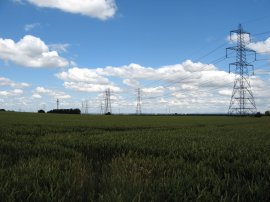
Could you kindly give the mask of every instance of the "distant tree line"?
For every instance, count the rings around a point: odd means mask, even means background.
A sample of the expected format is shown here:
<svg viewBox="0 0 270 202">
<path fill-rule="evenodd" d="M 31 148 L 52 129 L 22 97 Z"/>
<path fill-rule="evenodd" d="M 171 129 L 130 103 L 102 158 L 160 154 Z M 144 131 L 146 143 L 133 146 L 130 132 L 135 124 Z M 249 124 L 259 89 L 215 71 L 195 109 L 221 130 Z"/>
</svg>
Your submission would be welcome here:
<svg viewBox="0 0 270 202">
<path fill-rule="evenodd" d="M 46 113 L 50 113 L 63 114 L 81 114 L 81 113 L 80 109 L 54 109 L 49 111 Z"/>
</svg>

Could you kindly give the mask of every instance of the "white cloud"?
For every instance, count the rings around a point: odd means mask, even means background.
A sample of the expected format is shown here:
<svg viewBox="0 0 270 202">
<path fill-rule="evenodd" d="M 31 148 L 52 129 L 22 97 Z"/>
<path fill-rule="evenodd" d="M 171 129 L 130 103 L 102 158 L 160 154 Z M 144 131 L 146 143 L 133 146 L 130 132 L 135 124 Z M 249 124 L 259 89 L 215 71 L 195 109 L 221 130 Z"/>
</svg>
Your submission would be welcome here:
<svg viewBox="0 0 270 202">
<path fill-rule="evenodd" d="M 35 93 L 32 95 L 32 98 L 37 99 L 41 99 L 43 97 L 39 94 Z"/>
<path fill-rule="evenodd" d="M 41 95 L 46 95 L 51 97 L 55 99 L 68 99 L 72 97 L 64 92 L 51 90 L 43 87 L 36 87 L 35 91 L 33 93 L 32 98 L 40 98 L 43 96 Z"/>
<path fill-rule="evenodd" d="M 35 88 L 32 92 L 32 96 L 25 97 L 21 100 L 22 96 L 21 91 L 12 91 L 5 90 L 0 93 L 2 99 L 6 100 L 10 97 L 17 100 L 20 105 L 26 107 L 30 106 L 36 111 L 36 107 L 40 106 L 40 103 L 46 100 L 47 104 L 47 109 L 55 107 L 57 97 L 61 100 L 61 104 L 68 108 L 81 107 L 81 99 L 87 98 L 92 100 L 91 108 L 89 108 L 89 112 L 100 112 L 100 104 L 104 99 L 103 92 L 110 87 L 112 94 L 111 98 L 112 102 L 113 112 L 134 113 L 136 108 L 136 88 L 141 88 L 142 109 L 144 113 L 163 113 L 167 112 L 176 113 L 209 113 L 222 112 L 226 113 L 229 105 L 233 86 L 234 75 L 220 70 L 215 66 L 210 64 L 195 63 L 191 61 L 186 61 L 180 64 L 171 65 L 154 68 L 152 67 L 144 67 L 137 64 L 133 64 L 116 67 L 92 68 L 81 68 L 75 67 L 56 74 L 56 77 L 62 80 L 64 88 L 78 92 L 85 92 L 85 94 L 79 93 L 80 101 L 64 92 L 46 88 L 40 86 Z M 267 90 L 270 86 L 270 80 L 266 76 L 264 81 L 259 77 L 251 77 L 251 84 L 259 111 L 265 111 L 265 102 L 270 99 Z M 2 79 L 2 83 L 12 83 L 6 79 Z M 18 90 L 20 85 L 12 85 L 10 84 L 6 86 L 14 86 Z M 12 96 L 17 93 L 18 96 Z"/>
<path fill-rule="evenodd" d="M 185 70 L 190 72 L 207 71 L 214 71 L 218 69 L 212 64 L 204 64 L 199 62 L 195 63 L 190 60 L 187 60 L 182 64 Z"/>
<path fill-rule="evenodd" d="M 141 79 L 145 78 L 145 79 L 149 78 L 150 74 L 152 77 L 155 70 L 154 68 L 147 67 L 143 67 L 137 64 L 130 64 L 128 65 L 127 65 L 119 67 L 115 67 L 109 66 L 104 68 L 100 68 L 94 69 L 95 72 L 100 75 L 107 76 L 112 76 L 120 78 L 125 78 L 136 79 L 140 78 Z"/>
<path fill-rule="evenodd" d="M 224 89 L 218 91 L 220 95 L 230 96 L 232 94 L 232 90 Z"/>
<path fill-rule="evenodd" d="M 163 94 L 164 90 L 165 90 L 163 86 L 159 86 L 157 87 L 142 88 L 141 90 L 142 94 L 146 95 L 150 96 L 148 95 L 152 96 L 154 95 L 154 96 L 158 95 Z"/>
<path fill-rule="evenodd" d="M 82 92 L 102 93 L 109 87 L 113 93 L 115 92 L 125 98 L 117 101 L 122 106 L 136 105 L 136 88 L 141 88 L 141 94 L 144 107 L 145 110 L 151 106 L 157 110 L 163 110 L 164 103 L 169 106 L 178 107 L 184 107 L 180 109 L 191 111 L 188 107 L 202 103 L 214 103 L 221 108 L 225 106 L 226 110 L 230 100 L 230 95 L 224 95 L 225 91 L 232 91 L 232 89 L 234 78 L 234 74 L 230 74 L 226 72 L 218 70 L 218 68 L 212 64 L 195 63 L 190 60 L 188 60 L 180 64 L 164 66 L 156 68 L 150 67 L 144 67 L 138 64 L 131 64 L 118 67 L 109 66 L 102 68 L 72 68 L 66 71 L 56 74 L 58 78 L 64 81 L 64 87 L 75 91 Z M 197 106 L 193 110 L 200 110 Z M 124 85 L 126 86 L 121 85 L 121 80 Z M 117 85 L 113 83 L 117 81 Z M 127 111 L 131 107 L 127 107 Z"/>
<path fill-rule="evenodd" d="M 195 63 L 194 64 L 191 60 L 187 60 L 181 64 L 159 67 L 160 68 L 144 67 L 140 65 L 132 63 L 133 64 L 126 65 L 119 67 L 115 67 L 109 66 L 104 68 L 100 68 L 92 69 L 94 71 L 99 75 L 116 77 L 124 79 L 136 80 L 140 79 L 147 80 L 153 80 L 153 81 L 162 79 L 168 82 L 182 79 L 188 77 L 192 78 L 197 79 L 201 76 L 201 72 L 215 70 L 215 66 L 211 64 Z"/>
<path fill-rule="evenodd" d="M 82 82 L 64 82 L 64 87 L 68 89 L 74 90 L 80 92 L 89 92 L 94 93 L 103 92 L 109 88 L 113 92 L 121 92 L 121 88 L 116 86 L 113 84 L 101 85 L 103 84 L 94 84 Z"/>
<path fill-rule="evenodd" d="M 250 37 L 248 34 L 244 34 L 244 40 L 246 44 L 247 48 L 248 48 L 255 51 L 260 54 L 270 54 L 270 37 L 265 40 L 266 41 L 251 42 Z M 231 35 L 231 39 L 229 35 L 227 38 L 227 40 L 233 42 L 231 43 L 236 43 L 237 41 L 237 33 L 236 35 L 235 33 Z"/>
<path fill-rule="evenodd" d="M 81 92 L 100 92 L 104 91 L 109 88 L 113 91 L 115 92 L 119 92 L 122 90 L 118 87 L 112 82 L 107 78 L 101 75 L 97 72 L 97 69 L 93 69 L 81 68 L 74 67 L 74 68 L 69 69 L 65 72 L 63 72 L 56 74 L 56 77 L 64 81 L 64 87 L 68 89 L 70 89 Z"/>
<path fill-rule="evenodd" d="M 209 86 L 210 87 L 214 86 L 218 87 L 227 86 L 228 84 L 232 84 L 235 78 L 235 76 L 234 74 L 230 74 L 224 71 L 206 71 L 208 72 L 203 72 L 201 73 L 201 77 L 198 81 L 197 79 L 197 85 Z"/>
<path fill-rule="evenodd" d="M 106 85 L 110 83 L 109 79 L 106 78 L 98 74 L 95 70 L 96 69 L 79 68 L 76 67 L 72 68 L 67 70 L 69 71 L 58 73 L 56 76 L 60 79 L 66 81 L 84 82 L 98 84 L 106 84 Z"/>
<path fill-rule="evenodd" d="M 15 90 L 5 91 L 0 91 L 0 96 L 5 98 L 10 97 L 19 96 L 23 94 L 23 90 L 19 89 L 13 89 Z"/>
<path fill-rule="evenodd" d="M 68 61 L 58 55 L 58 52 L 54 51 L 50 51 L 48 46 L 39 38 L 30 35 L 26 35 L 20 40 L 16 43 L 11 39 L 6 39 L 0 38 L 0 59 L 8 62 L 9 61 L 13 62 L 18 65 L 35 68 L 54 67 L 65 67 L 68 65 Z"/>
<path fill-rule="evenodd" d="M 228 36 L 227 37 L 227 41 L 229 41 L 233 43 L 236 43 L 238 39 L 238 34 L 234 33 L 232 33 L 230 37 L 230 35 Z M 249 34 L 242 34 L 243 40 L 246 42 L 244 43 L 249 43 L 251 40 L 251 38 Z"/>
<path fill-rule="evenodd" d="M 24 82 L 18 83 L 13 81 L 9 79 L 4 77 L 0 77 L 0 86 L 8 86 L 14 88 L 21 88 L 28 87 L 31 85 L 29 84 Z"/>
<path fill-rule="evenodd" d="M 128 87 L 137 88 L 140 86 L 140 82 L 134 79 L 124 79 L 123 82 L 123 84 L 127 85 Z"/>
<path fill-rule="evenodd" d="M 39 24 L 41 23 L 33 23 L 31 24 L 27 24 L 24 26 L 24 30 L 27 32 L 28 32 L 41 25 Z"/>
<path fill-rule="evenodd" d="M 96 18 L 103 20 L 105 20 L 114 16 L 116 12 L 116 5 L 114 0 L 45 0 L 47 1 L 41 0 L 26 0 L 29 2 L 39 7 L 55 8 L 56 9 L 62 10 L 62 11 L 76 14 L 80 14 L 86 16 Z"/>
<path fill-rule="evenodd" d="M 264 54 L 270 54 L 270 37 L 264 41 L 255 42 L 248 44 L 248 47 L 253 50 L 259 53 Z"/>
<path fill-rule="evenodd" d="M 188 60 L 180 64 L 160 67 L 158 68 L 144 67 L 137 64 L 132 64 L 119 67 L 114 67 L 110 66 L 103 68 L 95 68 L 91 69 L 87 68 L 80 68 L 76 67 L 60 73 L 56 74 L 56 77 L 64 81 L 64 86 L 69 89 L 84 92 L 96 92 L 101 91 L 109 87 L 113 89 L 117 87 L 117 92 L 120 89 L 111 81 L 113 78 L 118 79 L 122 79 L 122 82 L 127 86 L 133 88 L 137 88 L 141 86 L 145 93 L 162 93 L 167 85 L 182 86 L 182 90 L 186 88 L 188 83 L 190 89 L 194 89 L 201 85 L 208 87 L 215 86 L 225 86 L 232 82 L 235 76 L 231 75 L 226 72 L 217 70 L 215 66 L 211 64 L 194 63 Z M 152 83 L 152 86 L 146 88 L 141 85 L 139 81 L 147 81 Z M 168 83 L 164 86 L 152 87 L 160 82 Z"/>
<path fill-rule="evenodd" d="M 222 112 L 226 113 L 229 105 L 233 85 L 226 85 L 226 78 L 224 81 L 224 85 L 220 85 L 220 83 L 210 81 L 211 85 L 204 80 L 200 81 L 176 84 L 167 87 L 168 82 L 164 84 L 156 83 L 151 86 L 141 88 L 142 104 L 143 113 L 207 113 Z M 27 110 L 28 108 L 35 111 L 42 101 L 46 100 L 46 109 L 54 108 L 56 104 L 56 99 L 59 98 L 61 102 L 61 106 L 65 104 L 65 107 L 72 108 L 81 107 L 81 101 L 73 101 L 70 99 L 64 101 L 62 96 L 67 97 L 71 97 L 65 93 L 42 87 L 37 87 L 32 93 L 32 97 L 22 97 L 22 95 L 18 95 L 14 96 L 15 93 L 20 93 L 20 91 L 15 92 L 5 91 L 1 91 L 0 95 L 4 102 L 9 99 L 16 100 L 11 102 L 14 106 L 9 104 L 9 107 L 0 101 L 3 107 L 9 109 L 15 106 L 20 106 Z M 135 89 L 131 87 L 128 91 L 122 91 L 118 86 L 110 86 L 112 93 L 111 97 L 113 112 L 130 113 L 134 113 L 136 108 L 136 93 Z M 84 94 L 92 101 L 89 110 L 90 113 L 99 113 L 100 109 L 100 103 L 104 98 L 103 93 L 109 86 L 105 85 L 91 84 L 84 82 L 64 82 L 64 86 L 75 91 L 86 92 L 96 92 L 96 94 Z M 251 80 L 252 89 L 254 93 L 256 103 L 258 108 L 261 112 L 265 112 L 267 105 L 266 104 L 269 99 L 269 94 L 267 90 L 270 86 L 270 80 L 266 80 L 262 81 L 259 77 L 252 77 Z"/>
<path fill-rule="evenodd" d="M 46 89 L 43 87 L 37 87 L 35 90 L 36 93 L 44 94 L 48 94 L 52 92 L 52 90 Z"/>
</svg>

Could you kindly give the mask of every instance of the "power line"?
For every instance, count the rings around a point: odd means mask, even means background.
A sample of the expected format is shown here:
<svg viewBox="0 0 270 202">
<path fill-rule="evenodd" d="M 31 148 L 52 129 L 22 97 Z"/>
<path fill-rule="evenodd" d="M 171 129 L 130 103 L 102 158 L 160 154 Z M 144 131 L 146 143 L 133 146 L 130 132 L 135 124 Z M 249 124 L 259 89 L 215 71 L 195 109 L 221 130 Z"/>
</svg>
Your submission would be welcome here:
<svg viewBox="0 0 270 202">
<path fill-rule="evenodd" d="M 244 24 L 248 24 L 260 21 L 266 19 L 270 17 L 270 15 L 266 15 L 261 17 L 250 19 L 252 20 L 247 20 L 241 23 Z"/>
<path fill-rule="evenodd" d="M 266 31 L 255 34 L 251 35 L 254 37 L 255 36 L 265 35 L 270 33 L 270 29 L 269 31 Z"/>
<path fill-rule="evenodd" d="M 224 43 L 223 43 L 207 53 L 202 56 L 198 57 L 200 58 L 195 59 L 195 61 L 198 61 L 210 55 L 216 51 L 220 49 L 226 45 L 228 43 L 226 42 Z M 168 77 L 160 79 L 159 79 L 155 81 L 153 81 L 149 83 L 144 85 L 145 86 L 153 85 L 154 84 L 161 81 L 166 81 L 166 78 L 169 79 Z M 214 63 L 219 60 L 221 59 L 221 58 L 217 58 L 219 59 L 216 59 L 210 62 L 210 63 Z M 225 57 L 222 57 L 222 59 L 224 58 L 225 60 L 226 58 L 227 57 L 223 58 Z M 208 66 L 208 64 L 206 65 L 203 67 Z"/>
</svg>

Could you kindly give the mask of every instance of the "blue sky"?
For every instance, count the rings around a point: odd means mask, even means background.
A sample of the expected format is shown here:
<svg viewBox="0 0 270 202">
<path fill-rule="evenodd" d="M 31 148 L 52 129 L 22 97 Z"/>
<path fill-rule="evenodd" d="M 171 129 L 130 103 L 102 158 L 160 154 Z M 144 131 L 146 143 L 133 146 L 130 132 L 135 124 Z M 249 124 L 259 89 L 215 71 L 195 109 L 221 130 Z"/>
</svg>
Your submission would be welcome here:
<svg viewBox="0 0 270 202">
<path fill-rule="evenodd" d="M 253 34 L 260 34 L 253 37 L 253 49 L 259 52 L 267 52 L 270 47 L 269 33 L 263 34 L 258 33 L 270 31 L 269 23 L 270 17 L 268 13 L 270 2 L 266 0 L 235 0 L 221 1 L 207 0 L 203 1 L 195 0 L 172 0 L 168 1 L 140 0 L 133 1 L 127 0 L 67 0 L 65 4 L 59 0 L 2 0 L 0 4 L 0 102 L 3 108 L 13 110 L 34 111 L 45 106 L 47 110 L 54 108 L 58 97 L 62 108 L 81 108 L 81 102 L 87 100 L 89 104 L 89 112 L 98 113 L 103 100 L 103 92 L 109 87 L 112 92 L 113 112 L 135 112 L 136 102 L 135 88 L 142 88 L 142 110 L 147 113 L 153 112 L 164 113 L 169 111 L 177 113 L 198 112 L 226 112 L 228 108 L 232 86 L 233 76 L 228 74 L 228 64 L 234 59 L 228 59 L 216 64 L 212 64 L 217 58 L 225 57 L 225 48 L 234 45 L 227 40 L 230 30 L 236 29 L 241 22 L 245 29 Z M 253 80 L 256 100 L 258 110 L 264 111 L 270 108 L 265 90 L 270 82 L 268 71 L 269 67 L 269 54 L 261 54 L 257 57 L 264 60 L 253 63 L 259 72 Z M 211 54 L 206 55 L 217 47 L 221 47 Z M 222 85 L 217 78 L 224 78 Z"/>
</svg>

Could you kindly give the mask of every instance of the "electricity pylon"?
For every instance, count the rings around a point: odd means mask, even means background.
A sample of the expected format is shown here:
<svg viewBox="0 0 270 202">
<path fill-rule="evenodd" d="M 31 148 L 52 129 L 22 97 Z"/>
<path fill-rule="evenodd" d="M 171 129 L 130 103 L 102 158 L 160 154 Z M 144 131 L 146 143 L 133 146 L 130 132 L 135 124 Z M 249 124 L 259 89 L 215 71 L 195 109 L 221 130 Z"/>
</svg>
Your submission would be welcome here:
<svg viewBox="0 0 270 202">
<path fill-rule="evenodd" d="M 112 113 L 111 102 L 111 98 L 110 100 L 111 92 L 109 87 L 105 92 L 105 109 L 104 113 L 107 114 Z"/>
<path fill-rule="evenodd" d="M 59 99 L 57 99 L 57 111 L 59 108 Z"/>
<path fill-rule="evenodd" d="M 141 106 L 141 90 L 139 87 L 137 90 L 137 103 L 136 110 L 136 114 L 139 115 L 142 113 Z"/>
<path fill-rule="evenodd" d="M 255 59 L 256 61 L 256 51 L 246 48 L 246 43 L 250 41 L 250 33 L 244 31 L 242 25 L 240 24 L 237 30 L 230 31 L 230 39 L 231 41 L 233 36 L 237 36 L 237 45 L 233 47 L 226 48 L 226 58 L 228 55 L 228 50 L 236 51 L 236 61 L 229 64 L 229 71 L 231 74 L 231 66 L 235 67 L 234 71 L 235 75 L 235 78 L 233 90 L 229 107 L 228 113 L 232 115 L 242 115 L 253 114 L 257 112 L 256 106 L 249 79 L 250 73 L 249 69 L 251 68 L 252 75 L 254 75 L 254 68 L 252 64 L 248 63 L 247 58 L 247 52 L 254 53 Z"/>
</svg>

